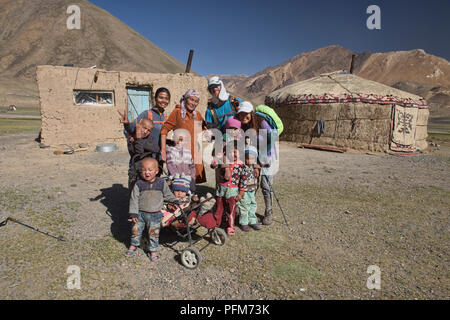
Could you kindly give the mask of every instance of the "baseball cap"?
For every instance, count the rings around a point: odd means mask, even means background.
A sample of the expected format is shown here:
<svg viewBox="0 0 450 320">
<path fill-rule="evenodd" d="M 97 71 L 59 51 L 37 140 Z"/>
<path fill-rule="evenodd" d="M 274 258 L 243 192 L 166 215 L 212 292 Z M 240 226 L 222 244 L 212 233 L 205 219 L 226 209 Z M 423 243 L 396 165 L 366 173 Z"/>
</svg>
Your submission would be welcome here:
<svg viewBox="0 0 450 320">
<path fill-rule="evenodd" d="M 246 112 L 244 113 L 249 113 L 253 111 L 253 106 L 250 102 L 246 101 L 240 103 L 239 108 L 237 112 L 237 113 Z"/>
</svg>

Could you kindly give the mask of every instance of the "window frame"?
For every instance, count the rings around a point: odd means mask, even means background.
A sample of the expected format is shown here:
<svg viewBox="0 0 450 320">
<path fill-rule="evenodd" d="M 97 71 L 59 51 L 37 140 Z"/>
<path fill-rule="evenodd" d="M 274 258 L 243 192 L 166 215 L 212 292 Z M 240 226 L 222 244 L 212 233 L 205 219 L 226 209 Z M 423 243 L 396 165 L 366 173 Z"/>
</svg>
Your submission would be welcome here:
<svg viewBox="0 0 450 320">
<path fill-rule="evenodd" d="M 115 94 L 114 90 L 82 90 L 74 89 L 73 92 L 73 99 L 74 105 L 78 106 L 97 107 L 111 107 L 115 106 Z M 76 94 L 79 93 L 87 93 L 96 94 L 96 102 L 92 104 L 87 104 L 77 103 L 76 98 Z M 111 97 L 112 103 L 102 104 L 104 103 L 99 103 L 99 94 L 111 94 Z"/>
</svg>

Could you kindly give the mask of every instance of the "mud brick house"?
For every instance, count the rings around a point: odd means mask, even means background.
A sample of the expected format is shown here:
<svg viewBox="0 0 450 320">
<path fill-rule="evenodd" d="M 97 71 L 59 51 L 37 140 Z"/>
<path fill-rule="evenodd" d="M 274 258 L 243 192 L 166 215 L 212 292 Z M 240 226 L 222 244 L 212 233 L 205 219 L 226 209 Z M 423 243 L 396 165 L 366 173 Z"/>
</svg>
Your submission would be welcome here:
<svg viewBox="0 0 450 320">
<path fill-rule="evenodd" d="M 166 74 L 112 71 L 88 68 L 67 67 L 59 66 L 38 66 L 36 71 L 40 100 L 40 109 L 42 122 L 41 133 L 41 141 L 47 145 L 73 145 L 81 143 L 95 144 L 101 142 L 113 142 L 124 138 L 123 127 L 119 120 L 118 110 L 122 112 L 126 110 L 130 120 L 135 119 L 139 113 L 154 105 L 154 94 L 159 87 L 167 87 L 171 93 L 171 102 L 165 113 L 167 118 L 186 91 L 191 88 L 195 89 L 201 93 L 201 98 L 197 110 L 204 115 L 206 109 L 208 97 L 207 82 L 205 78 L 188 73 Z"/>
</svg>

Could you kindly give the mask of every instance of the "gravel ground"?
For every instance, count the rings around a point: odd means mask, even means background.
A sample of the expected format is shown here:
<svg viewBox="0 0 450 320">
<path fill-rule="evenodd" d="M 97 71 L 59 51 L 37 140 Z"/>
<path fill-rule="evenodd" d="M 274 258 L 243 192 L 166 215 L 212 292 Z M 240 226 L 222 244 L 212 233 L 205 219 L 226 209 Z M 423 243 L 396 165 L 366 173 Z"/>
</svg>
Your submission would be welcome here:
<svg viewBox="0 0 450 320">
<path fill-rule="evenodd" d="M 419 156 L 399 157 L 382 154 L 347 153 L 343 154 L 297 148 L 294 144 L 280 143 L 281 165 L 275 180 L 275 190 L 288 222 L 288 226 L 275 202 L 275 224 L 260 231 L 243 232 L 239 230 L 222 247 L 211 245 L 201 251 L 202 263 L 197 270 L 187 270 L 180 264 L 179 253 L 189 245 L 185 242 L 175 244 L 176 236 L 167 229 L 161 233 L 160 262 L 152 264 L 141 250 L 132 259 L 123 256 L 129 241 L 129 226 L 127 220 L 127 171 L 128 155 L 124 144 L 119 144 L 119 150 L 112 153 L 97 153 L 91 145 L 90 150 L 69 155 L 54 156 L 53 149 L 40 149 L 34 139 L 38 134 L 0 135 L 0 213 L 2 220 L 10 216 L 54 234 L 64 236 L 68 241 L 60 242 L 11 222 L 0 228 L 0 299 L 449 299 L 449 268 L 450 147 L 444 145 L 428 154 Z M 369 290 L 365 284 L 370 274 L 366 272 L 370 265 L 379 266 L 381 273 L 381 290 Z M 67 285 L 67 267 L 77 265 L 81 272 L 81 289 L 68 290 Z M 200 188 L 202 192 L 211 191 L 214 172 L 207 170 L 208 183 Z M 264 210 L 261 193 L 257 197 L 260 214 Z M 210 242 L 202 240 L 195 246 L 200 249 Z"/>
</svg>

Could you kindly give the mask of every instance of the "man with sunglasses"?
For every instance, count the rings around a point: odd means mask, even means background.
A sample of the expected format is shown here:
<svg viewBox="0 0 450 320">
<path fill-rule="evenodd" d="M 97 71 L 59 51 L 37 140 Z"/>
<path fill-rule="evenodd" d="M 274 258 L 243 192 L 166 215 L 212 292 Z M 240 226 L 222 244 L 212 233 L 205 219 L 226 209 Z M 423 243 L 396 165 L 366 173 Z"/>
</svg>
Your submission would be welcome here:
<svg viewBox="0 0 450 320">
<path fill-rule="evenodd" d="M 208 103 L 208 107 L 205 114 L 205 120 L 209 128 L 214 128 L 218 129 L 223 132 L 225 132 L 225 124 L 228 118 L 236 114 L 237 110 L 239 106 L 242 101 L 238 98 L 228 94 L 224 86 L 222 81 L 216 75 L 208 80 L 208 90 L 212 96 Z"/>
</svg>

